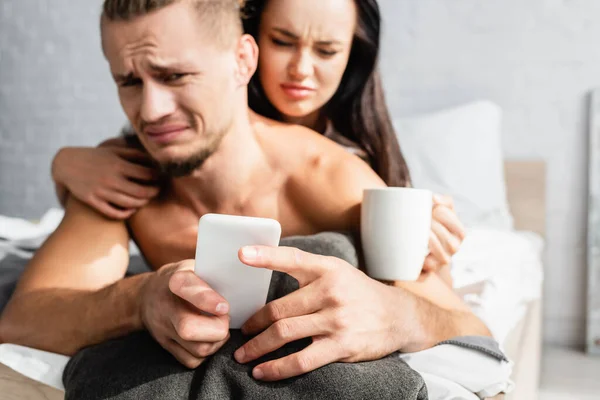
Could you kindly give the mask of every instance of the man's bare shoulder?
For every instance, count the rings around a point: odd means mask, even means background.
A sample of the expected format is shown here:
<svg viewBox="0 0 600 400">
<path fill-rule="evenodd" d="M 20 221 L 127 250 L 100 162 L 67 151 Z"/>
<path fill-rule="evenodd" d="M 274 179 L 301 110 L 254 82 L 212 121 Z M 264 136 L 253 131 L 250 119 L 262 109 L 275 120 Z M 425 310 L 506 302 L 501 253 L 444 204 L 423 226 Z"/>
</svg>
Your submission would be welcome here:
<svg viewBox="0 0 600 400">
<path fill-rule="evenodd" d="M 65 214 L 63 219 L 54 233 L 49 237 L 48 241 L 51 241 L 55 236 L 60 236 L 60 240 L 65 242 L 78 241 L 82 241 L 89 237 L 96 237 L 96 235 L 102 235 L 97 239 L 104 239 L 120 241 L 128 240 L 127 230 L 125 221 L 119 220 L 114 220 L 109 218 L 72 196 L 70 196 L 65 207 Z"/>
<path fill-rule="evenodd" d="M 68 200 L 65 215 L 59 226 L 36 253 L 28 265 L 16 291 L 23 292 L 41 288 L 54 287 L 62 287 L 74 289 L 95 289 L 111 283 L 123 276 L 128 262 L 128 233 L 123 221 L 110 220 L 71 196 Z"/>
</svg>

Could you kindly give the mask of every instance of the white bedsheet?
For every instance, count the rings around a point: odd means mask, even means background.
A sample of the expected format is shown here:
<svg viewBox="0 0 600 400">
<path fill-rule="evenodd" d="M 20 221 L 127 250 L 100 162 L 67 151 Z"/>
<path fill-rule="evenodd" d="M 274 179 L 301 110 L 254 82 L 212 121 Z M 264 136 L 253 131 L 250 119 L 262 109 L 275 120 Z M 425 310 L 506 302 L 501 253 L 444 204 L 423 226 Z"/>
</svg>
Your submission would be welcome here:
<svg viewBox="0 0 600 400">
<path fill-rule="evenodd" d="M 497 341 L 502 345 L 508 333 L 524 315 L 527 302 L 540 297 L 542 277 L 542 256 L 543 240 L 533 233 L 486 229 L 470 229 L 461 250 L 454 256 L 452 270 L 455 287 L 475 313 L 487 324 Z M 476 399 L 476 394 L 492 396 L 503 390 L 511 390 L 512 384 L 508 379 L 512 369 L 512 363 L 498 362 L 491 363 L 488 357 L 469 350 L 446 345 L 416 353 L 402 355 L 403 359 L 423 376 L 430 392 L 430 398 L 439 400 L 452 399 Z M 33 379 L 64 391 L 61 378 L 69 357 L 10 344 L 0 344 L 0 362 Z M 42 219 L 40 226 L 12 218 L 0 217 L 0 234 L 9 239 L 11 245 L 30 247 L 40 244 L 57 226 L 62 216 L 60 210 L 53 210 Z"/>
<path fill-rule="evenodd" d="M 513 390 L 514 384 L 510 379 L 513 365 L 511 361 L 500 361 L 480 352 L 447 344 L 445 344 L 415 353 L 404 353 L 399 356 L 412 368 L 421 374 L 427 386 L 429 399 L 442 400 L 462 399 L 469 400 L 476 400 L 480 398 L 492 397 L 502 392 L 508 393 Z"/>
<path fill-rule="evenodd" d="M 23 219 L 5 216 L 0 215 L 0 238 L 6 244 L 14 245 L 16 247 L 31 249 L 39 248 L 46 239 L 59 225 L 64 215 L 63 209 L 52 208 L 44 214 L 38 223 L 34 223 Z"/>
<path fill-rule="evenodd" d="M 64 390 L 62 379 L 62 375 L 65 367 L 70 358 L 66 356 L 59 354 L 47 352 L 27 347 L 11 344 L 0 344 L 0 362 L 18 372 L 36 381 L 44 383 L 60 390 Z"/>
<path fill-rule="evenodd" d="M 479 228 L 468 230 L 466 238 L 459 252 L 453 257 L 452 274 L 455 289 L 478 317 L 487 325 L 496 340 L 502 345 L 510 332 L 524 316 L 529 302 L 540 298 L 542 290 L 543 272 L 543 240 L 539 235 L 529 232 Z"/>
</svg>

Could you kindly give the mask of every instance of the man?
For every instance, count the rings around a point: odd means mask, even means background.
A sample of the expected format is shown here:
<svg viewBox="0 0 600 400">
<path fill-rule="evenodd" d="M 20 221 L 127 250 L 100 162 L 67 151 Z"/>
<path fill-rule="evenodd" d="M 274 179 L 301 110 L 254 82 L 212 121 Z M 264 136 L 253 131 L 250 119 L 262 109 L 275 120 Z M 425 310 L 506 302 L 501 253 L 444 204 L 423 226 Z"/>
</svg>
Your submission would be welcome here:
<svg viewBox="0 0 600 400">
<path fill-rule="evenodd" d="M 0 321 L 1 340 L 71 355 L 85 347 L 147 328 L 158 343 L 188 368 L 195 368 L 224 345 L 228 336 L 228 303 L 193 273 L 193 258 L 199 217 L 208 212 L 276 218 L 282 223 L 283 236 L 308 235 L 323 231 L 358 231 L 362 189 L 384 185 L 366 164 L 313 131 L 270 121 L 248 111 L 246 86 L 257 65 L 257 46 L 251 37 L 243 34 L 234 1 L 128 1 L 106 0 L 102 22 L 102 46 L 117 84 L 121 103 L 145 150 L 172 176 L 162 196 L 141 210 L 126 223 L 108 220 L 71 197 L 67 202 L 65 219 L 31 261 Z M 247 265 L 286 272 L 299 280 L 300 290 L 268 304 L 245 324 L 244 333 L 261 333 L 236 351 L 235 356 L 239 363 L 248 363 L 294 340 L 313 337 L 312 344 L 299 352 L 260 364 L 253 369 L 254 379 L 272 381 L 300 375 L 336 361 L 351 362 L 379 359 L 396 351 L 418 351 L 455 336 L 490 334 L 435 274 L 425 276 L 417 283 L 399 283 L 392 287 L 376 281 L 341 260 L 308 254 L 289 248 L 250 247 L 240 250 L 240 259 Z M 124 278 L 129 258 L 128 241 L 132 237 L 155 272 Z"/>
</svg>

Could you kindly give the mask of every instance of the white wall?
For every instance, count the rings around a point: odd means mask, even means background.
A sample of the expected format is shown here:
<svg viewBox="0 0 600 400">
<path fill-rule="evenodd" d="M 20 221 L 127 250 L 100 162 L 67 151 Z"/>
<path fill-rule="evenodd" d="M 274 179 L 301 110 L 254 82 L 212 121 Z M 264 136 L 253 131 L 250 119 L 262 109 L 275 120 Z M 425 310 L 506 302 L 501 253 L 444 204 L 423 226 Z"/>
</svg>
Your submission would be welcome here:
<svg viewBox="0 0 600 400">
<path fill-rule="evenodd" d="M 587 106 L 589 90 L 600 84 L 600 1 L 590 0 L 380 0 L 384 15 L 385 24 L 382 66 L 388 101 L 393 115 L 410 115 L 482 98 L 493 100 L 504 109 L 503 150 L 508 158 L 542 158 L 548 165 L 547 198 L 547 254 L 545 292 L 545 338 L 548 343 L 584 344 L 585 310 L 585 258 L 587 187 Z"/>
<path fill-rule="evenodd" d="M 99 18 L 102 0 L 83 1 L 63 0 L 0 0 L 0 214 L 38 219 L 49 207 L 57 205 L 50 175 L 51 160 L 58 149 L 63 146 L 94 145 L 106 138 L 115 135 L 126 119 L 119 105 L 116 89 L 101 51 L 99 31 Z"/>
</svg>

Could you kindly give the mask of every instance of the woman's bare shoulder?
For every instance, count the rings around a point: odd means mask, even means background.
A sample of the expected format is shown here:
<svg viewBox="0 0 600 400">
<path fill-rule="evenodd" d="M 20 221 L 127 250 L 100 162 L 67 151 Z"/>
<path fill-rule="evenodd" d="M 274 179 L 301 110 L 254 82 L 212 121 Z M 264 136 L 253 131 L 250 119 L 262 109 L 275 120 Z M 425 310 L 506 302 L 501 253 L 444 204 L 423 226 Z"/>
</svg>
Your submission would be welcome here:
<svg viewBox="0 0 600 400">
<path fill-rule="evenodd" d="M 268 149 L 278 156 L 286 159 L 290 162 L 295 161 L 301 163 L 312 162 L 312 163 L 332 157 L 337 158 L 341 157 L 344 158 L 348 155 L 344 148 L 321 134 L 313 130 L 302 126 L 265 119 L 256 122 L 255 127 L 263 147 Z"/>
</svg>

